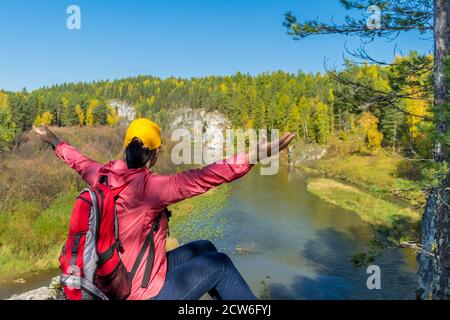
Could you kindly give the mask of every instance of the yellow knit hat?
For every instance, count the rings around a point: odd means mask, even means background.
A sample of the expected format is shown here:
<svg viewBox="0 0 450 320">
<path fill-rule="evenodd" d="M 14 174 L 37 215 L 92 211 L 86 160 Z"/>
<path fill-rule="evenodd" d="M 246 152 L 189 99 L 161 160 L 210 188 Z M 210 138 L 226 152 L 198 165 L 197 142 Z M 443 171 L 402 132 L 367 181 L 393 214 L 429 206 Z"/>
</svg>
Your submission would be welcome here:
<svg viewBox="0 0 450 320">
<path fill-rule="evenodd" d="M 141 118 L 133 121 L 129 126 L 126 133 L 124 144 L 126 148 L 132 140 L 136 137 L 140 139 L 143 143 L 143 145 L 151 150 L 158 149 L 161 145 L 161 130 L 159 126 L 150 120 L 145 118 Z"/>
</svg>

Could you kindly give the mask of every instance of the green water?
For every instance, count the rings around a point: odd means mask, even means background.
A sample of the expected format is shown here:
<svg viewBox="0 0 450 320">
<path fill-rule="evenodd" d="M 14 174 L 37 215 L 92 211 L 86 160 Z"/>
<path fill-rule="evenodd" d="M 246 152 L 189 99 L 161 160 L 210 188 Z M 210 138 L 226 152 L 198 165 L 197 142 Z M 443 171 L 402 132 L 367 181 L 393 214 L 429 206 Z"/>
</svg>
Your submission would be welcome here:
<svg viewBox="0 0 450 320">
<path fill-rule="evenodd" d="M 224 238 L 215 240 L 218 247 L 229 254 L 256 294 L 260 294 L 265 286 L 269 288 L 271 299 L 415 299 L 417 265 L 414 251 L 406 249 L 388 249 L 375 263 L 381 267 L 381 290 L 369 290 L 366 283 L 368 276 L 366 267 L 358 268 L 352 265 L 351 260 L 354 254 L 366 249 L 366 242 L 373 237 L 374 231 L 369 225 L 361 221 L 356 214 L 326 203 L 306 190 L 307 176 L 298 171 L 290 170 L 285 167 L 275 176 L 261 176 L 257 167 L 248 175 L 233 183 L 232 192 L 225 209 L 216 216 L 227 221 Z M 236 245 L 253 249 L 254 253 L 247 254 L 237 253 L 235 249 Z M 262 285 L 261 280 L 265 280 L 266 284 Z"/>
</svg>

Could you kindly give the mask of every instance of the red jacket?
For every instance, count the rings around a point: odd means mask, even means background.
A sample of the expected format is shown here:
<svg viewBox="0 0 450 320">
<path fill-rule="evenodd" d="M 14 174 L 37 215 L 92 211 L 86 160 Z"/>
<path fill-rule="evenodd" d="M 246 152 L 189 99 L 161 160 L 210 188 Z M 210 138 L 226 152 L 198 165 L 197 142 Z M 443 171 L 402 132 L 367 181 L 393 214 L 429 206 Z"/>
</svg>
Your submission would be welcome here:
<svg viewBox="0 0 450 320">
<path fill-rule="evenodd" d="M 78 172 L 85 181 L 91 186 L 97 182 L 99 173 L 108 176 L 108 182 L 113 188 L 128 184 L 120 195 L 116 203 L 119 226 L 119 237 L 124 249 L 122 256 L 123 262 L 128 271 L 130 271 L 147 234 L 149 233 L 151 224 L 159 217 L 163 209 L 169 205 L 204 193 L 210 189 L 223 183 L 230 182 L 244 175 L 251 169 L 251 165 L 245 162 L 244 154 L 240 154 L 224 161 L 217 162 L 200 169 L 195 169 L 169 176 L 154 175 L 151 170 L 145 168 L 135 169 L 128 169 L 125 160 L 116 160 L 103 165 L 83 155 L 75 148 L 63 141 L 56 146 L 55 151 L 57 156 Z M 155 245 L 155 257 L 148 288 L 141 288 L 141 284 L 147 257 L 143 258 L 133 280 L 131 294 L 128 299 L 135 300 L 143 300 L 151 298 L 157 295 L 163 286 L 165 280 L 167 268 L 166 251 L 166 241 L 168 222 L 166 216 L 162 215 L 160 227 L 154 237 Z"/>
</svg>

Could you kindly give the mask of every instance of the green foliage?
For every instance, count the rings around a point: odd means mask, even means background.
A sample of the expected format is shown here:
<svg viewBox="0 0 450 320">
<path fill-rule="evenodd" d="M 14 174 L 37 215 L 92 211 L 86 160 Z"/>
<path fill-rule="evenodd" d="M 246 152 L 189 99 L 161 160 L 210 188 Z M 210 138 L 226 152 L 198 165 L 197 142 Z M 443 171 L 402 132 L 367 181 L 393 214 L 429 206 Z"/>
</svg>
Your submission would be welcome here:
<svg viewBox="0 0 450 320">
<path fill-rule="evenodd" d="M 315 139 L 318 143 L 322 144 L 326 144 L 331 133 L 330 119 L 329 114 L 329 109 L 327 105 L 323 103 L 319 102 L 315 105 L 315 109 L 313 115 L 313 125 L 315 132 Z"/>
<path fill-rule="evenodd" d="M 70 192 L 60 196 L 46 209 L 42 210 L 37 202 L 21 201 L 10 211 L 0 213 L 0 275 L 13 274 L 38 270 L 44 270 L 52 268 L 57 268 L 58 264 L 57 259 L 66 235 L 71 210 L 77 192 Z"/>
<path fill-rule="evenodd" d="M 429 189 L 434 187 L 438 187 L 441 183 L 448 175 L 450 171 L 449 163 L 444 161 L 445 162 L 440 162 L 436 163 L 434 162 L 426 163 L 423 167 L 421 173 L 423 175 L 423 179 L 422 183 L 425 188 Z"/>
<path fill-rule="evenodd" d="M 402 141 L 404 141 L 404 136 L 406 133 L 405 125 L 405 114 L 398 110 L 394 109 L 384 108 L 382 111 L 381 122 L 380 126 L 384 136 L 383 142 L 385 147 L 390 147 L 395 153 L 402 145 Z"/>
<path fill-rule="evenodd" d="M 285 15 L 284 25 L 288 35 L 297 40 L 313 35 L 332 34 L 338 34 L 350 36 L 358 36 L 368 41 L 372 40 L 376 37 L 395 38 L 400 31 L 407 31 L 413 29 L 423 34 L 431 31 L 433 23 L 433 6 L 429 0 L 414 0 L 404 1 L 380 0 L 376 1 L 368 0 L 340 0 L 345 10 L 352 11 L 356 11 L 363 15 L 361 18 L 354 14 L 345 15 L 343 23 L 338 25 L 333 22 L 324 22 L 317 20 L 310 20 L 299 22 L 296 16 L 291 12 L 287 12 Z M 379 20 L 380 26 L 377 28 L 369 28 L 367 24 L 367 9 L 373 4 L 377 5 L 382 13 L 382 19 Z"/>
<path fill-rule="evenodd" d="M 207 77 L 188 80 L 173 78 L 164 80 L 154 77 L 143 76 L 108 82 L 65 84 L 37 90 L 30 93 L 13 93 L 10 98 L 14 108 L 14 121 L 18 124 L 21 132 L 29 129 L 37 117 L 42 118 L 42 114 L 47 111 L 53 115 L 52 123 L 59 126 L 116 124 L 118 120 L 116 112 L 108 106 L 108 101 L 113 99 L 122 100 L 134 105 L 139 116 L 149 117 L 161 122 L 162 127 L 166 126 L 171 111 L 184 106 L 209 110 L 220 110 L 226 114 L 236 127 L 257 128 L 277 128 L 281 130 L 291 127 L 298 127 L 299 111 L 308 121 L 302 121 L 301 127 L 307 132 L 307 142 L 325 143 L 331 132 L 332 108 L 329 104 L 329 93 L 333 84 L 327 76 L 299 73 L 295 75 L 279 71 L 272 73 L 264 73 L 254 77 L 239 73 L 230 77 Z M 300 96 L 305 99 L 300 101 Z"/>
<path fill-rule="evenodd" d="M 4 107 L 0 106 L 0 151 L 6 149 L 8 145 L 12 143 L 15 140 L 16 136 L 16 126 L 14 122 L 12 120 L 12 115 L 8 107 L 4 105 Z"/>
</svg>

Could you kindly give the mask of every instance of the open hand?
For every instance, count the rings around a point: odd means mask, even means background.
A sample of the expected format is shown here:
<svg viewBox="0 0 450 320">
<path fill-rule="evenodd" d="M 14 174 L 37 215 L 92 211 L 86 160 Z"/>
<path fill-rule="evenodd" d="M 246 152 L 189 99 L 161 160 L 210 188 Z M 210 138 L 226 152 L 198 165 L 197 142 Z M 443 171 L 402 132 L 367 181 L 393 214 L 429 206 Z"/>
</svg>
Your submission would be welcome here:
<svg viewBox="0 0 450 320">
<path fill-rule="evenodd" d="M 44 124 L 43 127 L 43 129 L 33 126 L 33 129 L 35 133 L 39 136 L 41 140 L 49 144 L 55 143 L 58 139 L 56 135 Z"/>
<path fill-rule="evenodd" d="M 258 144 L 257 150 L 253 150 L 247 155 L 249 163 L 254 164 L 262 160 L 270 157 L 277 154 L 288 146 L 295 137 L 295 133 L 287 132 L 277 141 L 262 143 Z"/>
</svg>

